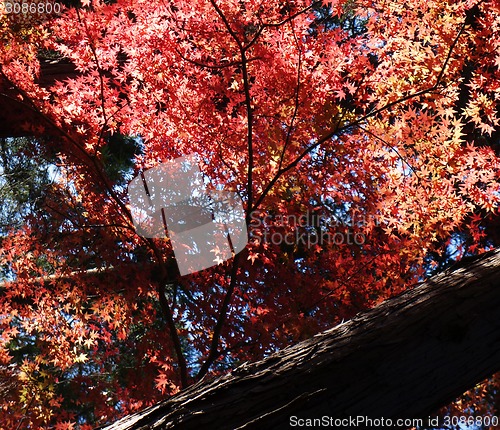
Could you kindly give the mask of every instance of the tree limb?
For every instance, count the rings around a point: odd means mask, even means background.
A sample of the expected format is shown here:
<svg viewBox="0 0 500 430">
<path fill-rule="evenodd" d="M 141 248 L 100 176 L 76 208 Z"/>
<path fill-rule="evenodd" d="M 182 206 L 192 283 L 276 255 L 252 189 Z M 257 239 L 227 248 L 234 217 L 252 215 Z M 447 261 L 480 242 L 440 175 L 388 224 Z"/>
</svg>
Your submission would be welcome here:
<svg viewBox="0 0 500 430">
<path fill-rule="evenodd" d="M 289 429 L 290 417 L 317 418 L 325 415 L 334 419 L 363 416 L 373 419 L 425 418 L 500 368 L 500 249 L 486 254 L 458 269 L 445 271 L 413 289 L 312 338 L 278 352 L 256 363 L 242 365 L 229 374 L 211 381 L 202 381 L 165 401 L 143 411 L 126 417 L 105 429 L 109 430 L 170 429 Z"/>
</svg>

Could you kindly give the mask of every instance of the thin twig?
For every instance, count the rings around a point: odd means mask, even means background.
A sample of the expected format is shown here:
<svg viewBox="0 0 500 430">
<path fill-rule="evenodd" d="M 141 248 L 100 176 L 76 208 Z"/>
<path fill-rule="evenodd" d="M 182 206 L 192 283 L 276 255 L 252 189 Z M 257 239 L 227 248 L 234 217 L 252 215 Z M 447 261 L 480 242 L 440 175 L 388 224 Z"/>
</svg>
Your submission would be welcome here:
<svg viewBox="0 0 500 430">
<path fill-rule="evenodd" d="M 401 160 L 402 162 L 406 164 L 419 180 L 420 178 L 416 170 L 414 168 L 399 152 L 396 148 L 384 139 L 381 138 L 369 130 L 364 127 L 360 125 L 358 125 L 358 129 L 359 128 L 369 135 L 380 141 L 385 145 L 389 147 L 392 151 L 394 151 Z"/>
</svg>

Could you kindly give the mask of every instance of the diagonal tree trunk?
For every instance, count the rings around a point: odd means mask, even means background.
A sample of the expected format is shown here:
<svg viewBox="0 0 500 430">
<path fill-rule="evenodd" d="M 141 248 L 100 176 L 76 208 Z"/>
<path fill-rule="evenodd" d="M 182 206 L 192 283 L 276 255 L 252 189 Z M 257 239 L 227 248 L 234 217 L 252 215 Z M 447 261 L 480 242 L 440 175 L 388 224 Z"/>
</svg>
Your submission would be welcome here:
<svg viewBox="0 0 500 430">
<path fill-rule="evenodd" d="M 500 251 L 494 251 L 466 263 L 461 263 L 411 290 L 308 340 L 278 352 L 259 362 L 238 367 L 230 374 L 211 381 L 202 381 L 160 404 L 125 418 L 106 428 L 110 430 L 139 429 L 288 429 L 298 421 L 289 417 L 310 418 L 330 417 L 334 419 L 361 416 L 375 418 L 393 419 L 394 428 L 398 428 L 396 418 L 423 417 L 425 425 L 429 413 L 446 404 L 483 379 L 500 369 Z M 355 428 L 375 428 L 369 424 Z M 345 421 L 339 428 L 349 428 Z"/>
<path fill-rule="evenodd" d="M 40 130 L 46 129 L 42 134 L 50 134 L 51 131 L 58 135 L 57 130 L 51 130 L 46 122 L 36 109 L 33 108 L 28 101 L 19 98 L 19 91 L 8 82 L 0 75 L 0 137 L 15 137 L 30 136 L 38 134 L 33 131 L 33 126 L 44 126 Z M 53 60 L 40 59 L 40 76 L 37 82 L 42 88 L 48 88 L 57 81 L 62 81 L 69 78 L 73 78 L 77 76 L 75 66 L 69 61 L 65 59 Z"/>
</svg>

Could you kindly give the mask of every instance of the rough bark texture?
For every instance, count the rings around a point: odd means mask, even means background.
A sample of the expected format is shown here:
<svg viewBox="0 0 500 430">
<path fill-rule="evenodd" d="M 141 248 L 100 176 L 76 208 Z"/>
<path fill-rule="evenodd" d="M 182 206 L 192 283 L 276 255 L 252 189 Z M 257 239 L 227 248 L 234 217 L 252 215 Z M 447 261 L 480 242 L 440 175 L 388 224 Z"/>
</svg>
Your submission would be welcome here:
<svg viewBox="0 0 500 430">
<path fill-rule="evenodd" d="M 125 418 L 106 428 L 110 430 L 139 429 L 272 429 L 290 428 L 290 415 L 306 418 L 316 418 L 326 415 L 336 418 L 361 415 L 371 417 L 397 418 L 424 417 L 496 371 L 500 368 L 500 251 L 495 251 L 473 261 L 447 271 L 409 291 L 308 340 L 274 354 L 259 362 L 243 365 L 224 377 L 210 381 L 204 381 L 155 406 Z"/>
</svg>

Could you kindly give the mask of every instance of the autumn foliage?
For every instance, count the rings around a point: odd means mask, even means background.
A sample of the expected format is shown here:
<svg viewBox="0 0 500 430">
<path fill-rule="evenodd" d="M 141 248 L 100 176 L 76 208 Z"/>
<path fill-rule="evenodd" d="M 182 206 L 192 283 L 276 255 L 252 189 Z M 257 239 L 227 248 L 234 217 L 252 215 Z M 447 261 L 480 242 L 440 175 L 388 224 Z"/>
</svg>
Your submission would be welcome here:
<svg viewBox="0 0 500 430">
<path fill-rule="evenodd" d="M 0 257 L 3 279 L 0 289 L 0 378 L 0 428 L 89 429 L 156 402 L 209 373 L 221 373 L 240 362 L 251 361 L 312 335 L 411 286 L 451 260 L 497 245 L 487 226 L 494 225 L 499 201 L 500 71 L 500 3 L 496 1 L 361 0 L 332 2 L 208 0 L 204 1 L 82 0 L 81 4 L 65 7 L 61 14 L 27 17 L 8 13 L 0 5 L 0 95 L 36 114 L 37 122 L 15 121 L 31 138 L 20 142 L 4 137 L 2 149 L 12 157 L 32 159 L 47 178 L 18 222 L 2 226 Z M 245 206 L 250 238 L 246 249 L 229 261 L 195 274 L 179 277 L 169 240 L 138 237 L 132 222 L 125 185 L 134 176 L 158 163 L 192 153 L 197 154 L 207 183 L 238 192 Z M 76 68 L 75 76 L 41 86 L 40 62 L 70 60 Z M 43 179 L 32 179 L 32 188 Z"/>
</svg>

